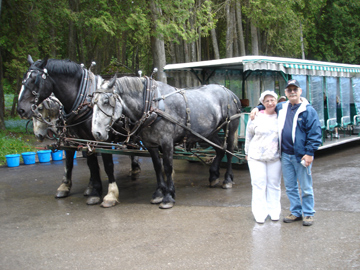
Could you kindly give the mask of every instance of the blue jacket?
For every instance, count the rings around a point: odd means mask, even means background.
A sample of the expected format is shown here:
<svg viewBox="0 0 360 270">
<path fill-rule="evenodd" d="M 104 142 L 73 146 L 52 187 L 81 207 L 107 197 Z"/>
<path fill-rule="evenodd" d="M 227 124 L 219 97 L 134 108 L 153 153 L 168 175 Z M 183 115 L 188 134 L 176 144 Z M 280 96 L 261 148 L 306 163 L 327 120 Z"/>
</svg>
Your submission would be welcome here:
<svg viewBox="0 0 360 270">
<path fill-rule="evenodd" d="M 305 155 L 314 156 L 314 153 L 322 143 L 322 134 L 321 127 L 317 113 L 313 107 L 309 103 L 305 98 L 301 98 L 302 102 L 296 113 L 294 117 L 292 132 L 292 137 L 294 145 L 294 150 L 295 156 L 298 162 L 301 162 L 301 158 Z M 278 117 L 279 144 L 281 149 L 282 132 L 284 127 L 286 116 L 287 110 L 289 105 L 289 101 L 277 104 L 276 110 Z M 257 109 L 265 109 L 261 104 Z"/>
</svg>

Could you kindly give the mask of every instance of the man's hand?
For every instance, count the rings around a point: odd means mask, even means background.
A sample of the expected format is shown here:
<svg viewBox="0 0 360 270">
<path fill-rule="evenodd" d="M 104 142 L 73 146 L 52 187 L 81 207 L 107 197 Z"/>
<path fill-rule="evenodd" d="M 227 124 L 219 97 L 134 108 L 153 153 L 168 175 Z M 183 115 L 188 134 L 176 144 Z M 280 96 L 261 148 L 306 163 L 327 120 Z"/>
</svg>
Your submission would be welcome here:
<svg viewBox="0 0 360 270">
<path fill-rule="evenodd" d="M 258 114 L 259 110 L 259 109 L 255 107 L 255 108 L 251 110 L 250 117 L 251 120 L 254 120 L 256 115 Z"/>
<path fill-rule="evenodd" d="M 302 160 L 305 160 L 305 164 L 307 168 L 310 164 L 311 164 L 313 160 L 313 156 L 305 155 L 302 157 Z"/>
</svg>

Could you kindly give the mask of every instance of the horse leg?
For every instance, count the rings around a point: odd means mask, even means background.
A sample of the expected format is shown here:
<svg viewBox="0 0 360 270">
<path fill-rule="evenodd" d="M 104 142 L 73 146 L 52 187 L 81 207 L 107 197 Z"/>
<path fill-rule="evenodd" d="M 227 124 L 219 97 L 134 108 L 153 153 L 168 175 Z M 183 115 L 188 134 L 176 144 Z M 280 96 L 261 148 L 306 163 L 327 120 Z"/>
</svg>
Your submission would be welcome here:
<svg viewBox="0 0 360 270">
<path fill-rule="evenodd" d="M 162 146 L 163 152 L 163 164 L 165 176 L 167 180 L 165 193 L 163 194 L 165 195 L 163 200 L 159 207 L 162 209 L 168 209 L 173 207 L 175 203 L 175 188 L 173 180 L 173 149 L 174 149 L 172 144 L 168 145 Z"/>
<path fill-rule="evenodd" d="M 72 186 L 72 174 L 74 155 L 75 151 L 71 150 L 66 150 L 65 161 L 64 174 L 63 178 L 62 183 L 57 190 L 55 197 L 56 198 L 63 198 L 69 196 L 70 190 Z"/>
<path fill-rule="evenodd" d="M 227 167 L 222 187 L 226 189 L 232 188 L 233 182 L 232 160 L 232 155 L 228 153 L 226 153 L 227 157 Z M 227 142 L 227 150 L 233 153 L 235 141 L 236 138 L 236 144 L 237 142 L 237 136 L 235 136 L 235 132 L 237 132 L 238 123 L 237 123 L 232 122 L 230 127 L 229 130 L 229 134 Z"/>
<path fill-rule="evenodd" d="M 120 202 L 118 200 L 119 196 L 119 192 L 118 187 L 115 180 L 114 173 L 114 168 L 112 156 L 111 154 L 102 154 L 103 162 L 105 171 L 108 177 L 109 184 L 108 191 L 107 195 L 104 198 L 102 203 L 101 204 L 102 207 L 107 208 L 111 207 Z"/>
<path fill-rule="evenodd" d="M 102 185 L 100 175 L 100 171 L 96 154 L 92 154 L 87 156 L 87 164 L 90 170 L 91 180 L 92 180 L 93 188 L 86 202 L 89 205 L 93 205 L 101 203 Z"/>
<path fill-rule="evenodd" d="M 216 154 L 216 155 L 210 167 L 209 171 L 210 175 L 209 177 L 210 187 L 214 187 L 219 183 L 220 171 L 220 164 L 225 152 L 225 151 L 215 148 Z M 212 140 L 213 142 L 218 145 L 221 145 L 221 140 L 216 136 L 212 138 Z"/>
<path fill-rule="evenodd" d="M 132 155 L 130 156 L 131 162 L 131 168 L 129 172 L 128 176 L 132 178 L 132 180 L 136 180 L 136 178 L 139 174 L 141 171 L 140 163 L 139 158 L 140 157 Z"/>
<path fill-rule="evenodd" d="M 150 202 L 153 204 L 158 204 L 162 202 L 163 201 L 164 193 L 166 188 L 162 172 L 162 166 L 160 156 L 158 150 L 158 148 L 148 148 L 148 150 L 151 156 L 157 180 L 157 187 L 155 191 L 152 196 L 152 198 Z"/>
</svg>

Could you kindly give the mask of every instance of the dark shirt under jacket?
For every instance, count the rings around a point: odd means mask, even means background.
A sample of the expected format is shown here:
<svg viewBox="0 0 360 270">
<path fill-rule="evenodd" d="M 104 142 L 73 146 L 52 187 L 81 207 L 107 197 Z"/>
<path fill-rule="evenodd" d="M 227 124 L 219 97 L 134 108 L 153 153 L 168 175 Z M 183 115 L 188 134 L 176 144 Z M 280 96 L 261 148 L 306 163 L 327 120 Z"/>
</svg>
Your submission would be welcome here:
<svg viewBox="0 0 360 270">
<path fill-rule="evenodd" d="M 292 130 L 294 117 L 296 113 L 301 104 L 301 103 L 293 105 L 289 103 L 284 126 L 282 133 L 281 150 L 285 153 L 289 155 L 294 155 L 294 144 L 292 138 Z"/>
</svg>

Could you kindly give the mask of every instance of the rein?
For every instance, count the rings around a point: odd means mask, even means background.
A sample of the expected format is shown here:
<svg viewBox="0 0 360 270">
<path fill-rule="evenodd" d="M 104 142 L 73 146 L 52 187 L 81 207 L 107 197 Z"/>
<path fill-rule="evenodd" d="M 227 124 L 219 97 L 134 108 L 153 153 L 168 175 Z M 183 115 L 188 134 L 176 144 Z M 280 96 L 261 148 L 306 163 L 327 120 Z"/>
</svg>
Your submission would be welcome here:
<svg viewBox="0 0 360 270">
<path fill-rule="evenodd" d="M 233 156 L 237 156 L 237 155 L 218 145 L 214 143 L 198 133 L 194 131 L 190 128 L 178 121 L 172 117 L 168 114 L 156 108 L 155 107 L 154 111 L 159 114 L 166 119 L 171 122 L 180 126 L 188 131 L 194 135 L 198 137 L 211 145 L 215 147 L 225 151 L 225 152 L 230 154 Z M 229 122 L 235 119 L 240 117 L 240 114 L 236 114 L 232 116 L 231 116 L 229 120 Z M 228 122 L 224 122 L 222 125 L 226 124 Z"/>
</svg>

